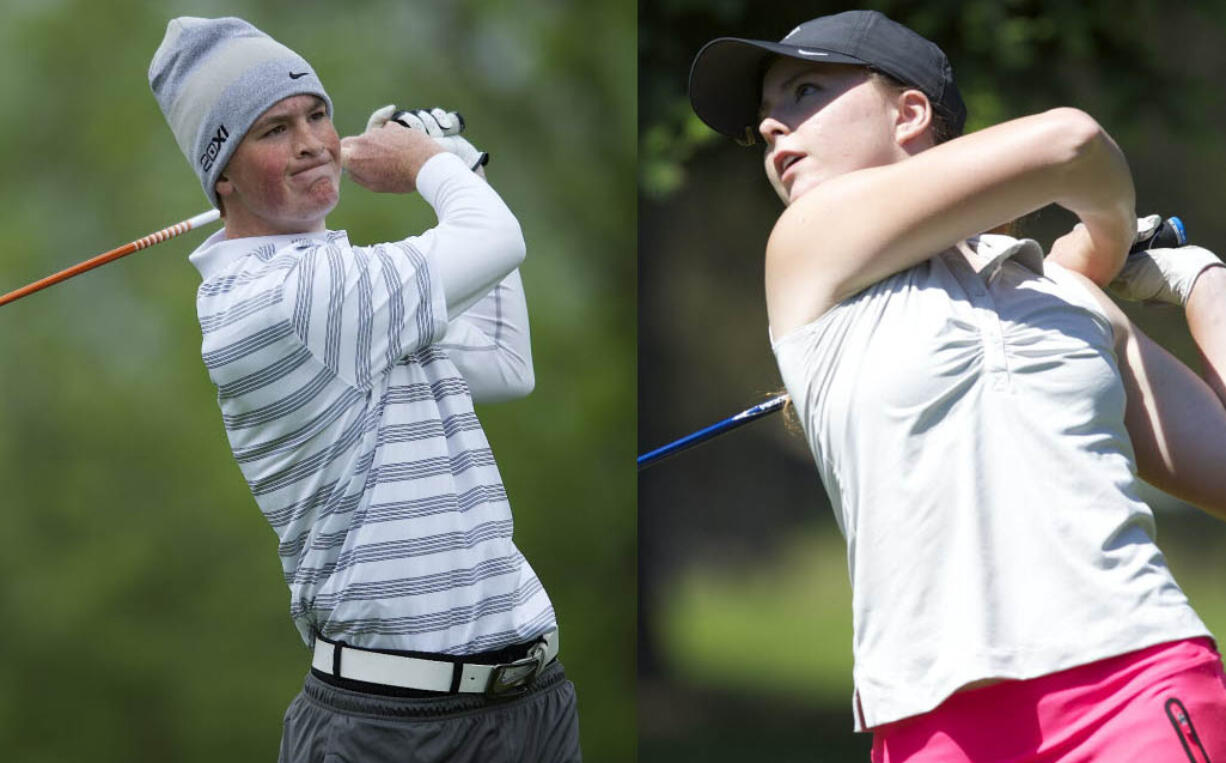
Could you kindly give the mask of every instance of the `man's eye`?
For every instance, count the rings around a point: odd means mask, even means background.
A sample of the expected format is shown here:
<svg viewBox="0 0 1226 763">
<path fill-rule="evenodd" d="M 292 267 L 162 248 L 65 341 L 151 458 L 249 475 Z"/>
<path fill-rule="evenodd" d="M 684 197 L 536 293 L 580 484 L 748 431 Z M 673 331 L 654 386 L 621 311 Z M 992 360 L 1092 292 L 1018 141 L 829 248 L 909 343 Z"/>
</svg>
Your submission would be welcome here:
<svg viewBox="0 0 1226 763">
<path fill-rule="evenodd" d="M 320 109 L 322 110 L 312 113 L 311 118 L 317 121 L 327 117 L 327 111 Z"/>
<path fill-rule="evenodd" d="M 812 83 L 802 83 L 796 86 L 794 94 L 797 100 L 805 96 L 816 93 L 821 89 L 818 86 Z"/>
<path fill-rule="evenodd" d="M 269 137 L 274 135 L 279 134 L 285 129 L 284 125 L 276 125 L 267 130 L 264 134 L 265 137 Z"/>
</svg>

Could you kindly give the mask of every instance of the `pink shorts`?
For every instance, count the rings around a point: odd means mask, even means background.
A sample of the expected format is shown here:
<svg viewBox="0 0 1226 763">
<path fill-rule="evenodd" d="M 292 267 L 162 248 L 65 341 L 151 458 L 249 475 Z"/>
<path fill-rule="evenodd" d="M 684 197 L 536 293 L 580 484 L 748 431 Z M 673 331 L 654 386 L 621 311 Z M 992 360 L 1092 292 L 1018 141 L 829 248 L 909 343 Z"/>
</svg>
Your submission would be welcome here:
<svg viewBox="0 0 1226 763">
<path fill-rule="evenodd" d="M 956 693 L 931 712 L 874 729 L 872 763 L 987 761 L 1058 761 L 1064 763 L 1097 761 L 1226 762 L 1226 680 L 1221 657 L 1208 637 L 1162 644 L 1030 680 L 1004 682 Z"/>
</svg>

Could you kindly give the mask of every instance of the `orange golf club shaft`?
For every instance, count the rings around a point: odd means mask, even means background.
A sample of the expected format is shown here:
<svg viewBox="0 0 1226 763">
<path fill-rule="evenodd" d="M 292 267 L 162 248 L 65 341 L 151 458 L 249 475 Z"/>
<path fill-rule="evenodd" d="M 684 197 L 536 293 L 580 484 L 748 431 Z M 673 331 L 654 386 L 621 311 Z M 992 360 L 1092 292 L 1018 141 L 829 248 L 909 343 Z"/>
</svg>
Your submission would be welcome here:
<svg viewBox="0 0 1226 763">
<path fill-rule="evenodd" d="M 132 253 L 180 235 L 197 227 L 214 222 L 221 216 L 218 210 L 212 209 L 208 211 L 155 232 L 117 248 L 104 253 L 4 295 L 0 297 L 0 306 Z"/>
</svg>

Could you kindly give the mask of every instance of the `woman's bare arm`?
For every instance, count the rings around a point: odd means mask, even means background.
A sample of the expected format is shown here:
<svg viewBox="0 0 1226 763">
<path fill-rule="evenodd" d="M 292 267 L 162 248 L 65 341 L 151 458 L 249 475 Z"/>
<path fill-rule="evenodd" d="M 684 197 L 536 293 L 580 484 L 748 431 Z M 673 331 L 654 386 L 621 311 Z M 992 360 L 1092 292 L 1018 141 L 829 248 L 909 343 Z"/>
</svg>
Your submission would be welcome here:
<svg viewBox="0 0 1226 763">
<path fill-rule="evenodd" d="M 1054 202 L 1078 214 L 1094 243 L 1076 269 L 1104 285 L 1119 271 L 1135 233 L 1135 193 L 1128 167 L 1117 146 L 1091 117 L 1074 109 L 1063 108 L 1006 122 L 923 151 L 897 163 L 853 172 L 824 182 L 793 202 L 777 223 L 767 246 L 766 273 L 768 312 L 772 328 L 778 336 L 821 315 L 833 305 L 885 277 L 923 261 L 959 241 Z"/>
<path fill-rule="evenodd" d="M 1199 349 L 1204 366 L 1204 377 L 1223 405 L 1226 406 L 1226 267 L 1216 266 L 1204 270 L 1197 278 L 1185 308 L 1190 331 Z M 1226 461 L 1226 452 L 1222 456 Z"/>
<path fill-rule="evenodd" d="M 1135 451 L 1139 476 L 1153 485 L 1226 521 L 1226 396 L 1221 383 L 1226 351 L 1226 268 L 1213 267 L 1200 274 L 1188 303 L 1188 318 L 1193 335 L 1208 363 L 1208 383 L 1138 329 L 1109 297 L 1086 279 L 1081 280 L 1106 310 L 1115 331 L 1117 356 L 1128 399 L 1125 421 Z"/>
</svg>

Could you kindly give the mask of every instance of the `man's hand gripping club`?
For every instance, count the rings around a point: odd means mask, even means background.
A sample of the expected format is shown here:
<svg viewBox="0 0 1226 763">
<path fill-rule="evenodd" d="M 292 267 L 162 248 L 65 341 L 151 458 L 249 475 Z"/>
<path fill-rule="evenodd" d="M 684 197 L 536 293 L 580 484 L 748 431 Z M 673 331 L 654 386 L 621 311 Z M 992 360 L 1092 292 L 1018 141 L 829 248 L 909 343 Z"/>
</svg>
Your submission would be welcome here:
<svg viewBox="0 0 1226 763">
<path fill-rule="evenodd" d="M 458 156 L 474 171 L 483 174 L 479 168 L 488 164 L 489 154 L 478 149 L 460 135 L 466 127 L 463 118 L 458 112 L 448 112 L 440 108 L 408 110 L 400 110 L 391 104 L 374 111 L 368 121 L 367 129 L 378 128 L 391 121 L 413 130 L 423 131 L 431 137 L 445 150 Z"/>
<path fill-rule="evenodd" d="M 417 173 L 428 159 L 437 153 L 448 152 L 455 154 L 482 177 L 481 166 L 488 162 L 488 154 L 477 149 L 459 135 L 465 124 L 459 114 L 441 109 L 403 111 L 389 104 L 371 114 L 364 134 L 344 138 L 341 142 L 341 164 L 358 184 L 376 192 L 407 193 L 414 191 Z"/>
</svg>

